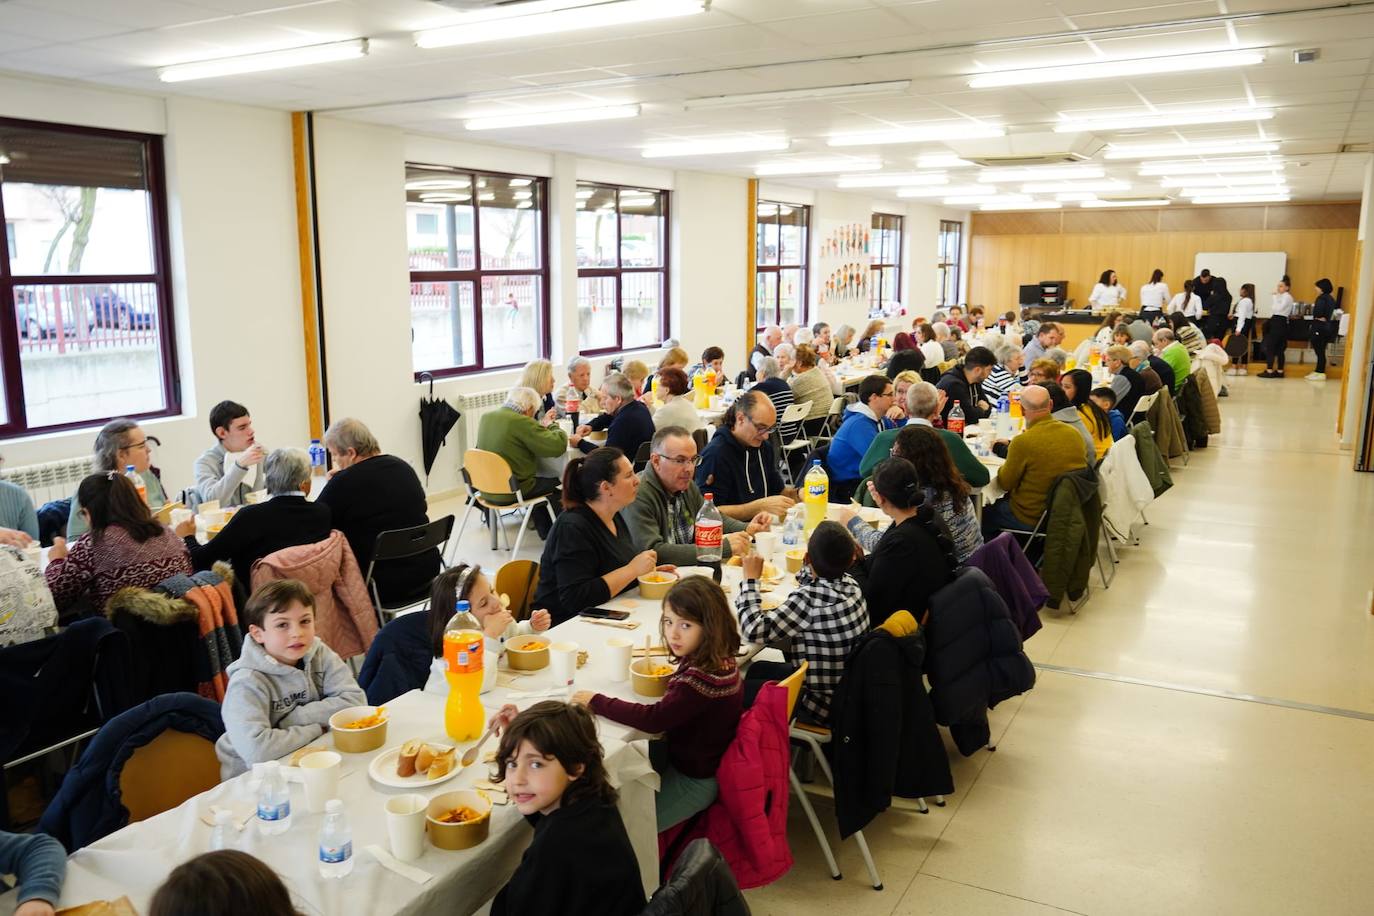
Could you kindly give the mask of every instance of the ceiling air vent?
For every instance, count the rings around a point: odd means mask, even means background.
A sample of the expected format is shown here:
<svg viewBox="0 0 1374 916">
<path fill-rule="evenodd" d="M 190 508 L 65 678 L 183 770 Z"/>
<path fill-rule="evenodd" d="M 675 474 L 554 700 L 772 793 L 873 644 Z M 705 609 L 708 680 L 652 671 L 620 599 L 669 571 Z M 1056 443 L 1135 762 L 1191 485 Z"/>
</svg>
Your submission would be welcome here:
<svg viewBox="0 0 1374 916">
<path fill-rule="evenodd" d="M 497 9 L 505 7 L 511 7 L 513 12 L 519 12 L 517 8 L 535 0 L 431 0 L 436 4 L 451 10 L 462 12 L 468 12 Z"/>
<path fill-rule="evenodd" d="M 1374 152 L 1374 143 L 1368 142 L 1351 143 L 1341 144 L 1338 150 L 1339 153 L 1367 153 Z"/>
<path fill-rule="evenodd" d="M 1087 161 L 1090 157 L 1076 153 L 1066 152 L 1048 154 L 1019 156 L 975 157 L 968 160 L 985 167 L 999 168 L 1070 164 Z"/>
</svg>

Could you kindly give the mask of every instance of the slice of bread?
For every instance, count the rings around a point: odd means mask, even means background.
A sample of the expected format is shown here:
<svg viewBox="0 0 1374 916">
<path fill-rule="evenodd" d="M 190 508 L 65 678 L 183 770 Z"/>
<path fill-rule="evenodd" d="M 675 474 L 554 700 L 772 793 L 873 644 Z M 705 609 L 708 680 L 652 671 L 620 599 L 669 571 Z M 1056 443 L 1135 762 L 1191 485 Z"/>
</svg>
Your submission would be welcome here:
<svg viewBox="0 0 1374 916">
<path fill-rule="evenodd" d="M 417 739 L 403 743 L 399 753 L 397 763 L 397 776 L 402 777 L 407 777 L 417 774 L 417 758 L 422 747 L 422 742 Z"/>
<path fill-rule="evenodd" d="M 441 778 L 453 770 L 457 762 L 456 753 L 456 748 L 449 748 L 436 754 L 428 769 L 427 778 L 431 781 Z"/>
</svg>

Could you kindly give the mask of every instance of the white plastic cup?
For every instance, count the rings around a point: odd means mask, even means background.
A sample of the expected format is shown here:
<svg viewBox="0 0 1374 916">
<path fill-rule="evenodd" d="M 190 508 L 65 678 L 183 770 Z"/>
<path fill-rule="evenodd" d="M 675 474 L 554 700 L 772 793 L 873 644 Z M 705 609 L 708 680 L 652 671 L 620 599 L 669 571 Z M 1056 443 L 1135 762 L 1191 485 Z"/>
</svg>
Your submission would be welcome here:
<svg viewBox="0 0 1374 916">
<path fill-rule="evenodd" d="M 576 668 L 576 663 L 579 646 L 574 642 L 557 642 L 550 645 L 550 666 L 557 687 L 571 687 L 574 683 Z"/>
<path fill-rule="evenodd" d="M 770 558 L 775 554 L 779 541 L 779 533 L 771 531 L 759 531 L 754 536 L 754 543 L 756 551 L 765 558 Z"/>
<path fill-rule="evenodd" d="M 387 831 L 392 854 L 400 861 L 414 861 L 423 855 L 428 801 L 424 796 L 416 794 L 406 794 L 389 798 L 385 804 Z"/>
<path fill-rule="evenodd" d="M 194 518 L 195 514 L 193 510 L 186 508 L 175 508 L 171 510 L 169 519 L 172 528 L 177 527 L 185 522 Z"/>
<path fill-rule="evenodd" d="M 629 639 L 622 637 L 614 637 L 607 640 L 605 645 L 606 653 L 606 661 L 609 679 L 613 682 L 618 683 L 625 682 L 628 678 L 629 667 L 631 663 L 633 650 L 633 642 Z"/>
<path fill-rule="evenodd" d="M 331 751 L 320 751 L 308 755 L 300 761 L 299 766 L 305 789 L 307 811 L 313 813 L 323 813 L 327 800 L 337 797 L 342 758 L 339 754 Z"/>
</svg>

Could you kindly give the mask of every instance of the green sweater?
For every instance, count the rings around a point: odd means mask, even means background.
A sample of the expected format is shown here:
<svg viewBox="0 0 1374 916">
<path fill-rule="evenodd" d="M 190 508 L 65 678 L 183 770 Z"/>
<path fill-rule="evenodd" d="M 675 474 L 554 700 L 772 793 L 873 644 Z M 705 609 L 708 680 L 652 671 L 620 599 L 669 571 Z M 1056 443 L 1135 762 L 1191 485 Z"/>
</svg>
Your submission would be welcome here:
<svg viewBox="0 0 1374 916">
<path fill-rule="evenodd" d="M 527 492 L 532 488 L 539 458 L 552 458 L 564 455 L 568 447 L 567 436 L 557 425 L 543 427 L 533 419 L 511 409 L 503 407 L 484 414 L 480 421 L 475 447 L 501 455 L 508 462 L 522 492 Z M 497 493 L 496 501 L 503 497 Z"/>
<path fill-rule="evenodd" d="M 960 436 L 947 430 L 937 430 L 940 436 L 944 440 L 958 470 L 971 488 L 980 489 L 990 481 L 990 472 L 971 452 Z M 860 466 L 860 475 L 867 478 L 877 464 L 889 457 L 900 429 L 881 431 L 864 454 Z"/>
<path fill-rule="evenodd" d="M 998 472 L 998 484 L 1010 494 L 1012 512 L 1017 518 L 1029 525 L 1034 525 L 1044 510 L 1049 491 L 1055 480 L 1065 473 L 1087 467 L 1083 437 L 1077 429 L 1051 417 L 1045 417 L 1036 422 L 1010 441 L 1006 460 Z"/>
<path fill-rule="evenodd" d="M 35 507 L 29 493 L 21 487 L 8 481 L 0 481 L 0 527 L 23 531 L 36 541 L 39 537 L 39 530 Z"/>
<path fill-rule="evenodd" d="M 1191 375 L 1191 358 L 1185 346 L 1176 340 L 1162 350 L 1159 355 L 1173 370 L 1177 385 L 1181 387 L 1183 381 Z"/>
<path fill-rule="evenodd" d="M 678 543 L 673 540 L 671 512 L 668 495 L 651 464 L 640 474 L 640 482 L 634 502 L 621 512 L 638 550 L 656 550 L 659 563 L 686 566 L 697 565 L 695 543 Z M 692 526 L 705 499 L 694 480 L 680 498 L 676 508 Z M 746 530 L 746 524 L 722 513 L 724 534 Z M 727 560 L 731 555 L 729 543 L 722 539 L 722 557 Z"/>
</svg>

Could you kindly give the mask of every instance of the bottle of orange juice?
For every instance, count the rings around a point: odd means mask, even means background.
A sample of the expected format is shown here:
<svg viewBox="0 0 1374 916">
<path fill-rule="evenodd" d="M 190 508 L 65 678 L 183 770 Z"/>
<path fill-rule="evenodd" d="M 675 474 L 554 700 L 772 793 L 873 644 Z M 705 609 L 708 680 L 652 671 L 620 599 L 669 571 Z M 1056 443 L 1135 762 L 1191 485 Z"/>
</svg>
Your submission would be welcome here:
<svg viewBox="0 0 1374 916">
<path fill-rule="evenodd" d="M 472 613 L 468 602 L 461 600 L 456 603 L 455 614 L 448 623 L 442 639 L 449 693 L 445 708 L 445 731 L 452 740 L 461 742 L 478 738 L 484 732 L 485 716 L 479 696 L 482 687 L 484 658 L 484 638 L 480 624 Z"/>
</svg>

